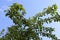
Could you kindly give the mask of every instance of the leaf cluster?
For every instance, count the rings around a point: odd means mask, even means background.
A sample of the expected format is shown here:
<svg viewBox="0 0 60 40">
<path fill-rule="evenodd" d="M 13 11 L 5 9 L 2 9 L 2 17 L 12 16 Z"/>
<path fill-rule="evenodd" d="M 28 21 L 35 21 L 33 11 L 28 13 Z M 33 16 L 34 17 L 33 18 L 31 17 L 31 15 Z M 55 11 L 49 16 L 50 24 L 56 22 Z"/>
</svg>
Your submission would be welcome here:
<svg viewBox="0 0 60 40">
<path fill-rule="evenodd" d="M 14 3 L 13 6 L 12 4 L 8 10 L 6 10 L 6 16 L 7 16 L 12 20 L 15 25 L 13 25 L 10 27 L 8 27 L 8 33 L 6 33 L 6 35 L 1 38 L 0 39 L 1 40 L 42 40 L 44 36 L 45 37 L 47 37 L 52 39 L 53 40 L 58 40 L 58 38 L 53 34 L 52 33 L 54 30 L 55 29 L 51 27 L 47 27 L 43 26 L 44 23 L 48 23 L 47 24 L 54 22 L 52 21 L 57 22 L 59 22 L 60 20 L 60 16 L 57 11 L 57 5 L 55 4 L 51 6 L 49 6 L 49 7 L 44 9 L 43 11 L 38 13 L 34 16 L 31 18 L 26 19 L 24 16 L 26 13 L 25 9 L 23 8 L 22 4 Z M 52 17 L 48 17 L 43 19 L 42 17 L 47 15 L 50 15 Z M 42 37 L 41 37 L 41 36 L 42 36 Z"/>
</svg>

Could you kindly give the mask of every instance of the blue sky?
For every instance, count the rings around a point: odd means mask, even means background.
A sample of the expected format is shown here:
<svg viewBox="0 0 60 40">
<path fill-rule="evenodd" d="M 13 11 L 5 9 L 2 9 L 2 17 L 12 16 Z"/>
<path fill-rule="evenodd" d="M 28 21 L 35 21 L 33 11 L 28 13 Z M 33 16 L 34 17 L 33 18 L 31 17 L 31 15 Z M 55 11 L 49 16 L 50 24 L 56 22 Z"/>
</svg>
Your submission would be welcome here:
<svg viewBox="0 0 60 40">
<path fill-rule="evenodd" d="M 43 10 L 43 8 L 47 8 L 50 4 L 50 6 L 56 3 L 58 7 L 58 11 L 60 14 L 60 0 L 0 0 L 0 31 L 3 29 L 8 29 L 6 28 L 10 26 L 13 25 L 12 19 L 11 21 L 8 17 L 5 16 L 6 12 L 5 14 L 4 10 L 8 9 L 9 6 L 13 3 L 17 2 L 21 4 L 23 4 L 23 5 L 26 10 L 27 14 L 26 13 L 26 18 L 30 17 Z M 60 27 L 60 23 L 58 22 L 57 24 L 56 22 L 54 23 L 54 22 L 48 25 L 47 24 L 44 26 L 53 26 L 55 29 L 55 33 L 58 38 L 60 38 L 60 31 L 59 33 Z"/>
</svg>

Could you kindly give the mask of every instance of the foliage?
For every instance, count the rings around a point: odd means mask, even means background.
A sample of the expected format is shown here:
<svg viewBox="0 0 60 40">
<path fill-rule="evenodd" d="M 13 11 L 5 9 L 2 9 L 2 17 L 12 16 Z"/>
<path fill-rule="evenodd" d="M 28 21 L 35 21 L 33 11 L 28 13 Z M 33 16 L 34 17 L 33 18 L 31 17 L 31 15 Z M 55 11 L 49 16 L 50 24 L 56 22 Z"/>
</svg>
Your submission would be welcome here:
<svg viewBox="0 0 60 40">
<path fill-rule="evenodd" d="M 1 38 L 0 39 L 1 40 L 43 40 L 43 37 L 51 38 L 51 40 L 57 40 L 59 39 L 55 36 L 56 35 L 51 33 L 54 31 L 54 28 L 50 27 L 46 27 L 42 25 L 45 23 L 47 23 L 48 24 L 54 22 L 52 21 L 57 22 L 59 22 L 60 21 L 60 17 L 57 11 L 57 5 L 55 4 L 51 6 L 47 7 L 49 8 L 44 8 L 44 10 L 43 11 L 38 13 L 34 16 L 31 18 L 26 19 L 24 16 L 26 14 L 25 9 L 24 9 L 22 4 L 14 3 L 15 4 L 11 5 L 9 9 L 4 11 L 6 11 L 6 16 L 8 16 L 13 22 L 15 24 L 10 27 L 8 27 L 8 33 L 6 33 L 6 35 Z M 51 15 L 49 17 L 45 18 L 42 17 L 44 16 L 45 17 L 47 15 Z"/>
</svg>

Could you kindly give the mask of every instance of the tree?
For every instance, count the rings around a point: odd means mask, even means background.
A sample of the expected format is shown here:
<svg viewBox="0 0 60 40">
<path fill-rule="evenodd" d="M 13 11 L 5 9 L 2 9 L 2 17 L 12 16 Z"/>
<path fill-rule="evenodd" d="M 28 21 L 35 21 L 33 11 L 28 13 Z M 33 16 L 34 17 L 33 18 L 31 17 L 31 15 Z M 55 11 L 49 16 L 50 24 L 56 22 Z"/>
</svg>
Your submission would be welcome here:
<svg viewBox="0 0 60 40">
<path fill-rule="evenodd" d="M 43 11 L 38 13 L 34 16 L 31 17 L 33 18 L 30 18 L 26 19 L 24 15 L 26 14 L 26 13 L 25 9 L 24 9 L 22 4 L 14 3 L 14 4 L 10 6 L 8 10 L 4 10 L 6 11 L 6 16 L 8 16 L 13 22 L 15 24 L 10 27 L 8 27 L 8 33 L 5 33 L 7 34 L 1 37 L 3 38 L 0 38 L 0 40 L 43 40 L 43 37 L 51 38 L 51 40 L 57 40 L 59 39 L 55 36 L 56 35 L 52 33 L 54 30 L 55 29 L 51 27 L 47 27 L 43 26 L 44 23 L 48 23 L 47 24 L 54 22 L 52 21 L 56 22 L 60 22 L 60 17 L 57 11 L 57 5 L 55 4 L 51 6 L 47 7 L 49 8 L 44 8 L 44 10 Z M 45 17 L 47 15 L 51 15 L 49 17 L 45 18 L 42 17 L 44 16 Z"/>
</svg>

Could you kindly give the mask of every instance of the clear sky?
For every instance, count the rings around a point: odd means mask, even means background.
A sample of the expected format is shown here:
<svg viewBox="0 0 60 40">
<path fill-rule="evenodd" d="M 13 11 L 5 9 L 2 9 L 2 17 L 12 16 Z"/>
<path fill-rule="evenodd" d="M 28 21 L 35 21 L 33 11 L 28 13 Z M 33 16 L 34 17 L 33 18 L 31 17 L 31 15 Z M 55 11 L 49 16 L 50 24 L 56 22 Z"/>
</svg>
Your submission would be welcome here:
<svg viewBox="0 0 60 40">
<path fill-rule="evenodd" d="M 26 13 L 26 18 L 30 17 L 43 10 L 43 8 L 47 8 L 50 4 L 50 6 L 56 3 L 58 7 L 58 11 L 60 14 L 60 0 L 0 0 L 0 31 L 3 29 L 8 29 L 6 28 L 10 26 L 13 25 L 12 19 L 11 21 L 7 16 L 6 18 L 4 10 L 8 9 L 9 6 L 13 3 L 17 2 L 21 4 L 23 4 L 23 5 L 26 10 L 27 14 Z M 52 23 L 48 25 L 47 24 L 44 26 L 53 26 L 55 29 L 55 33 L 58 38 L 60 38 L 60 31 L 59 33 L 60 27 L 60 23 L 58 22 L 59 23 L 54 22 L 56 23 Z"/>
</svg>

